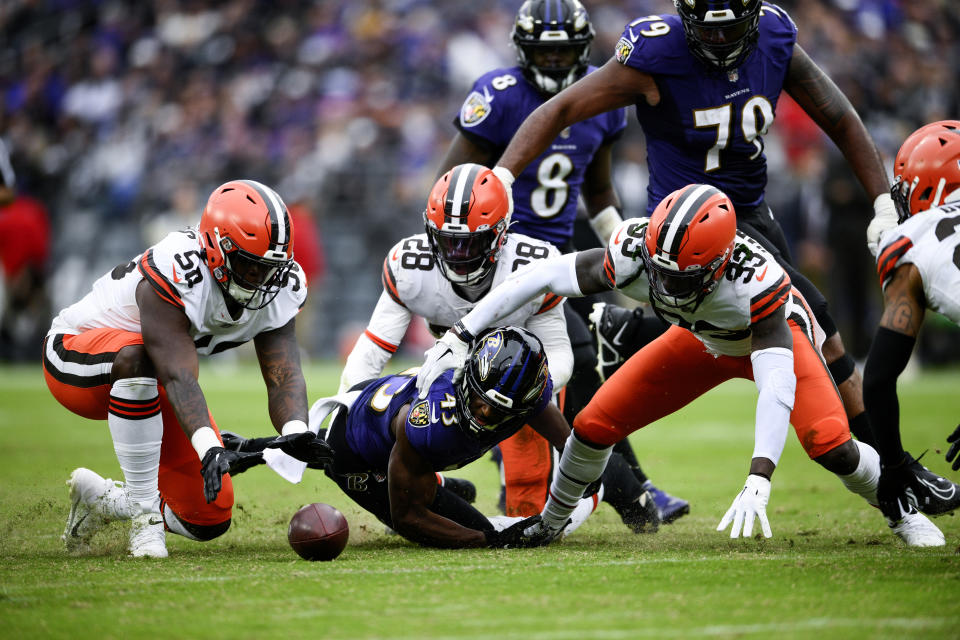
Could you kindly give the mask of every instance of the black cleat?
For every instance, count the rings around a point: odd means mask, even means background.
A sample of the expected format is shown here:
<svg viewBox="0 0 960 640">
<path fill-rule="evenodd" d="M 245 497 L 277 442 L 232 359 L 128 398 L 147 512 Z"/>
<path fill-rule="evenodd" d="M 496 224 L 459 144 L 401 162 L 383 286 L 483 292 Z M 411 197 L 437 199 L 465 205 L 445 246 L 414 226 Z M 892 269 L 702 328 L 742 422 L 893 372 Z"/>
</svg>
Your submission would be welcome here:
<svg viewBox="0 0 960 640">
<path fill-rule="evenodd" d="M 644 491 L 637 499 L 625 505 L 613 506 L 620 516 L 624 524 L 635 533 L 654 533 L 659 529 L 660 519 L 656 503 L 653 497 L 648 491 Z"/>
<path fill-rule="evenodd" d="M 951 512 L 960 507 L 960 485 L 934 473 L 907 454 L 908 460 L 903 466 L 898 468 L 902 470 L 900 474 L 904 481 L 906 494 L 909 500 L 918 510 L 927 515 L 936 516 Z"/>
<path fill-rule="evenodd" d="M 597 362 L 595 368 L 602 384 L 632 353 L 627 352 L 631 343 L 630 339 L 637 330 L 637 326 L 643 315 L 642 309 L 638 308 L 633 310 L 607 303 L 601 302 L 594 304 L 591 312 L 588 317 L 589 327 L 592 334 L 597 355 Z"/>
<path fill-rule="evenodd" d="M 448 477 L 444 476 L 443 482 L 442 486 L 469 503 L 474 503 L 476 498 L 477 492 L 474 483 L 466 479 Z"/>
</svg>

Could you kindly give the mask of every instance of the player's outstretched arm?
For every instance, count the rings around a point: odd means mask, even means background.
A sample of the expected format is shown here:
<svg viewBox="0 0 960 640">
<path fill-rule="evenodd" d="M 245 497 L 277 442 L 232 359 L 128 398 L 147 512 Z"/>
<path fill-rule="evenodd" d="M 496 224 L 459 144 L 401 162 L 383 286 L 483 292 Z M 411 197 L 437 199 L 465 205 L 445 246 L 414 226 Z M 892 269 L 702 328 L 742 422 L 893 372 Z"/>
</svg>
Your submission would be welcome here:
<svg viewBox="0 0 960 640">
<path fill-rule="evenodd" d="M 899 407 L 896 386 L 897 380 L 908 364 L 925 314 L 925 298 L 919 270 L 912 264 L 905 264 L 896 268 L 884 287 L 884 309 L 864 367 L 863 382 L 864 404 L 870 418 L 881 460 L 886 465 L 895 465 L 901 463 L 902 449 L 900 442 Z"/>
<path fill-rule="evenodd" d="M 154 366 L 159 383 L 163 388 L 180 424 L 188 438 L 192 438 L 197 430 L 206 427 L 218 447 L 220 443 L 209 426 L 209 415 L 206 402 L 198 382 L 199 367 L 197 352 L 189 332 L 190 323 L 184 311 L 161 299 L 144 279 L 137 287 L 136 296 L 141 318 L 141 331 L 147 353 Z"/>
<path fill-rule="evenodd" d="M 269 415 L 276 430 L 283 435 L 302 432 L 308 430 L 306 424 L 308 409 L 305 380 L 302 372 L 298 345 L 296 340 L 295 319 L 291 319 L 285 326 L 261 333 L 253 339 L 262 375 L 267 388 Z"/>
<path fill-rule="evenodd" d="M 752 537 L 754 518 L 759 519 L 763 535 L 768 538 L 773 536 L 766 513 L 771 487 L 771 478 L 784 447 L 795 396 L 796 379 L 793 362 L 792 335 L 782 307 L 752 325 L 752 348 L 751 359 L 758 395 L 755 423 L 755 446 L 747 479 L 744 486 L 720 521 L 717 530 L 721 531 L 732 524 L 730 537 Z"/>
<path fill-rule="evenodd" d="M 549 442 L 556 449 L 562 451 L 566 442 L 570 435 L 571 430 L 569 425 L 557 406 L 552 403 L 548 403 L 543 411 L 537 415 L 530 418 L 528 424 Z"/>
<path fill-rule="evenodd" d="M 430 509 L 437 496 L 437 483 L 436 474 L 426 459 L 412 447 L 407 438 L 405 429 L 407 412 L 405 407 L 393 419 L 396 442 L 391 452 L 388 467 L 388 488 L 393 528 L 407 539 L 428 546 L 447 548 L 477 548 L 489 546 L 487 533 L 480 530 L 468 528 L 446 517 L 439 515 Z M 457 508 L 471 511 L 471 519 L 480 522 L 489 522 L 481 513 L 468 504 L 459 504 Z"/>
<path fill-rule="evenodd" d="M 652 76 L 621 64 L 612 58 L 596 71 L 585 76 L 556 95 L 531 113 L 516 132 L 497 164 L 517 176 L 555 140 L 562 130 L 571 125 L 607 111 L 636 104 L 642 97 L 652 104 L 659 102 L 659 94 Z"/>
<path fill-rule="evenodd" d="M 418 374 L 417 385 L 420 397 L 424 398 L 432 383 L 447 369 L 455 369 L 454 379 L 458 380 L 467 356 L 468 346 L 476 335 L 506 317 L 529 301 L 548 292 L 567 297 L 579 297 L 608 290 L 609 286 L 603 276 L 604 250 L 600 248 L 559 256 L 538 262 L 535 268 L 523 269 L 491 291 L 425 354 L 425 361 Z"/>
<path fill-rule="evenodd" d="M 897 215 L 889 192 L 890 186 L 880 153 L 859 116 L 847 98 L 831 79 L 816 65 L 799 45 L 795 46 L 784 87 L 790 95 L 833 141 L 844 155 L 867 194 L 874 202 L 875 216 L 867 230 L 867 244 L 875 255 L 878 241 L 883 232 L 897 225 Z"/>
<path fill-rule="evenodd" d="M 346 361 L 341 375 L 338 393 L 346 392 L 355 385 L 370 379 L 379 377 L 388 362 L 401 343 L 413 316 L 409 310 L 397 302 L 384 290 L 381 295 L 367 325 L 366 330 L 358 338 Z"/>
</svg>

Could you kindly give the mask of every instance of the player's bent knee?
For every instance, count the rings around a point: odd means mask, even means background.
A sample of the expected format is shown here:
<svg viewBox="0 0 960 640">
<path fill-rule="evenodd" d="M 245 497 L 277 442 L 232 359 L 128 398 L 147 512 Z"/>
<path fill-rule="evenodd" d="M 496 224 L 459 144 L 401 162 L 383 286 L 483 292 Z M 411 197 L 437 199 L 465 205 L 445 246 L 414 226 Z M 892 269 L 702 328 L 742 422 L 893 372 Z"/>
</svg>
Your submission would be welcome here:
<svg viewBox="0 0 960 640">
<path fill-rule="evenodd" d="M 180 521 L 184 527 L 191 535 L 195 539 L 199 541 L 210 541 L 224 534 L 231 526 L 232 519 L 213 525 L 202 525 Z"/>
<path fill-rule="evenodd" d="M 839 475 L 847 475 L 854 472 L 857 468 L 860 460 L 860 454 L 859 449 L 853 440 L 848 440 L 813 460 L 829 471 Z"/>
<path fill-rule="evenodd" d="M 156 377 L 155 369 L 146 351 L 145 347 L 141 344 L 135 344 L 126 346 L 120 349 L 115 358 L 111 368 L 111 382 L 127 378 L 145 377 L 152 378 Z"/>
</svg>

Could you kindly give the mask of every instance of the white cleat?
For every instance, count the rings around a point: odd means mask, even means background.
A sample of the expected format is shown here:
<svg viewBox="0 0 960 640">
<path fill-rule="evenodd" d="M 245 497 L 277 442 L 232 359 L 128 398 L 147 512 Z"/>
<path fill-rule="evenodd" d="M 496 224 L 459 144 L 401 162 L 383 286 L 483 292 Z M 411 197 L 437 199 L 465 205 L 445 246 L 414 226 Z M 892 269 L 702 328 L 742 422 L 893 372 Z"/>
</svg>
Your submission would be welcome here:
<svg viewBox="0 0 960 640">
<path fill-rule="evenodd" d="M 889 522 L 890 529 L 910 547 L 936 547 L 945 545 L 945 537 L 938 527 L 924 515 L 911 506 L 910 513 L 905 513 L 897 523 Z"/>
<path fill-rule="evenodd" d="M 109 511 L 106 507 L 115 498 L 122 497 L 122 483 L 115 483 L 110 479 L 105 479 L 87 468 L 76 468 L 66 483 L 70 488 L 71 507 L 64 532 L 61 537 L 70 553 L 81 553 L 89 550 L 89 542 L 93 535 L 110 520 Z"/>
<path fill-rule="evenodd" d="M 168 552 L 165 543 L 165 531 L 162 517 L 159 512 L 140 513 L 134 517 L 131 524 L 129 552 L 132 557 L 141 557 L 164 558 L 168 557 Z"/>
</svg>

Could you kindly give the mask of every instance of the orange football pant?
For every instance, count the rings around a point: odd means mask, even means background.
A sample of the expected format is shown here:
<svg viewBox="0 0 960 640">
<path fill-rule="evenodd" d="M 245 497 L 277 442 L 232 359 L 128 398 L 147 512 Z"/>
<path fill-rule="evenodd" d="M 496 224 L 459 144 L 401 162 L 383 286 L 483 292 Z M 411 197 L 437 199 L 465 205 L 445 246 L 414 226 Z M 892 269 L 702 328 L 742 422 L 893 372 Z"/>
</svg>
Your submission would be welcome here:
<svg viewBox="0 0 960 640">
<path fill-rule="evenodd" d="M 735 377 L 753 379 L 752 364 L 749 356 L 715 356 L 688 330 L 672 325 L 666 332 L 633 355 L 611 376 L 574 420 L 574 431 L 585 439 L 598 445 L 612 445 L 634 431 L 675 412 L 720 383 Z M 819 353 L 800 328 L 788 320 L 793 336 L 794 369 L 797 379 L 794 408 L 791 414 L 791 422 L 803 447 L 810 458 L 816 458 L 851 439 L 845 412 L 838 392 Z"/>
<path fill-rule="evenodd" d="M 162 387 L 159 391 L 163 431 L 159 469 L 159 487 L 161 498 L 183 522 L 204 526 L 216 525 L 229 521 L 234 500 L 232 482 L 229 475 L 223 476 L 221 492 L 213 503 L 207 504 L 204 497 L 201 464 L 195 450 L 180 425 Z M 47 342 L 55 338 L 51 336 L 45 339 L 43 365 L 46 382 L 53 396 L 67 409 L 83 417 L 96 420 L 106 420 L 111 385 L 108 381 L 94 386 L 84 386 L 95 380 L 92 375 L 85 384 L 82 374 L 63 372 L 46 354 Z M 79 368 L 81 372 L 86 368 L 94 369 L 90 362 L 106 360 L 112 362 L 111 354 L 115 356 L 124 346 L 144 344 L 141 334 L 115 329 L 94 329 L 78 335 L 63 335 L 63 349 L 59 352 L 61 358 Z M 220 439 L 218 428 L 210 414 L 210 425 Z"/>
<path fill-rule="evenodd" d="M 525 425 L 521 430 L 498 445 L 502 453 L 506 492 L 506 515 L 527 517 L 539 514 L 545 505 L 551 479 L 552 461 L 552 452 L 549 442 L 529 426 Z"/>
</svg>

